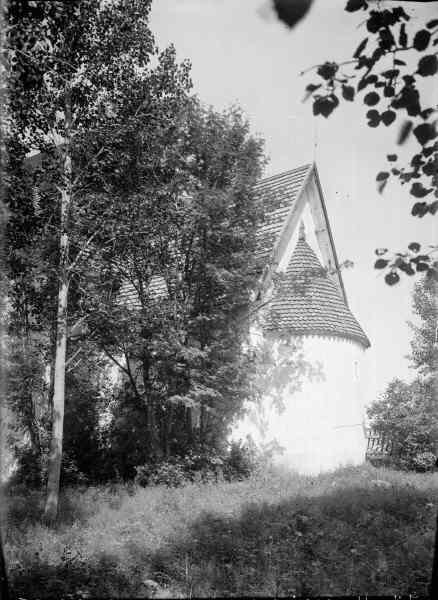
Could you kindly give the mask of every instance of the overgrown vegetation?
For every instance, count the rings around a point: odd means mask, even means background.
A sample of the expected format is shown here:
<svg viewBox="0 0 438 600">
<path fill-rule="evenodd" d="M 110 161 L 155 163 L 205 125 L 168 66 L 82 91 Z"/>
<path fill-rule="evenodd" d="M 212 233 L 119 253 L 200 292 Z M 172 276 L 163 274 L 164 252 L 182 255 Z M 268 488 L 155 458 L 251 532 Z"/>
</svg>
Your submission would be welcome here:
<svg viewBox="0 0 438 600">
<path fill-rule="evenodd" d="M 249 123 L 238 106 L 221 112 L 205 107 L 191 94 L 190 63 L 177 63 L 175 48 L 157 49 L 149 24 L 151 0 L 120 0 L 103 4 L 88 0 L 70 2 L 10 2 L 6 13 L 9 26 L 4 53 L 11 100 L 6 122 L 8 158 L 5 187 L 9 216 L 7 236 L 8 319 L 7 402 L 15 423 L 9 440 L 19 465 L 14 479 L 33 487 L 48 486 L 47 519 L 55 521 L 59 484 L 96 483 L 112 480 L 134 480 L 138 469 L 152 474 L 176 469 L 198 452 L 207 463 L 210 455 L 224 455 L 229 427 L 247 399 L 251 366 L 243 345 L 249 328 L 245 315 L 259 272 L 254 253 L 256 231 L 263 213 L 252 191 L 264 165 L 263 140 L 251 133 Z"/>
<path fill-rule="evenodd" d="M 416 283 L 413 295 L 413 312 L 418 322 L 410 324 L 414 335 L 411 344 L 412 353 L 410 357 L 416 376 L 412 382 L 407 383 L 399 379 L 392 380 L 382 395 L 369 408 L 368 413 L 372 426 L 391 446 L 390 462 L 395 467 L 420 471 L 426 471 L 435 468 L 438 456 L 438 409 L 436 379 L 436 344 L 438 309 L 436 298 L 437 286 L 433 279 L 423 278 Z"/>
<path fill-rule="evenodd" d="M 341 62 L 330 60 L 309 69 L 316 70 L 319 80 L 306 86 L 306 98 L 313 99 L 313 115 L 327 118 L 343 103 L 363 100 L 366 110 L 367 125 L 372 128 L 389 127 L 394 123 L 400 124 L 397 140 L 398 145 L 404 144 L 409 137 L 415 138 L 416 149 L 406 162 L 397 152 L 389 151 L 386 156 L 387 167 L 376 175 L 377 188 L 381 194 L 391 178 L 397 179 L 403 186 L 409 184 L 409 194 L 412 202 L 411 215 L 417 218 L 433 215 L 438 211 L 438 160 L 437 143 L 438 131 L 436 124 L 437 112 L 434 89 L 427 84 L 438 72 L 438 57 L 436 51 L 438 40 L 438 18 L 433 18 L 426 21 L 419 19 L 406 4 L 397 6 L 398 2 L 384 3 L 363 0 L 347 0 L 345 10 L 352 13 L 361 11 L 361 20 L 357 25 L 365 34 L 350 58 Z M 374 266 L 378 269 L 386 269 L 385 282 L 389 285 L 397 284 L 402 274 L 410 276 L 424 273 L 434 281 L 438 280 L 437 246 L 434 239 L 432 245 L 412 241 L 404 251 L 394 253 L 385 248 L 376 249 L 377 259 Z M 304 0 L 299 4 L 309 6 L 311 0 Z M 276 4 L 296 4 L 285 0 Z M 414 2 L 427 2 L 430 0 L 410 0 Z"/>
<path fill-rule="evenodd" d="M 61 496 L 59 526 L 50 530 L 39 522 L 44 500 L 40 492 L 25 492 L 11 496 L 6 551 L 14 591 L 22 598 L 59 597 L 70 593 L 72 597 L 179 597 L 250 596 L 374 594 L 378 595 L 409 594 L 426 595 L 432 557 L 435 512 L 433 502 L 438 489 L 438 474 L 409 474 L 365 466 L 360 468 L 346 468 L 331 474 L 309 477 L 267 470 L 245 481 L 232 483 L 191 483 L 176 489 L 161 485 L 144 488 L 123 485 L 65 489 Z"/>
</svg>

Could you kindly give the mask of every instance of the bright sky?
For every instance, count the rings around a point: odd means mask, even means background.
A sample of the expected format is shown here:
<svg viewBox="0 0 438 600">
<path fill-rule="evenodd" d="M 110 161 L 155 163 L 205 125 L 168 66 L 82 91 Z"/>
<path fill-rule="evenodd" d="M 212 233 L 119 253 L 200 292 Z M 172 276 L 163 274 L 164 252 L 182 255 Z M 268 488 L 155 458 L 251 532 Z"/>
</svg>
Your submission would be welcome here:
<svg viewBox="0 0 438 600">
<path fill-rule="evenodd" d="M 366 126 L 365 107 L 358 102 L 344 104 L 327 120 L 313 117 L 310 103 L 302 103 L 305 85 L 317 79 L 311 76 L 301 77 L 300 72 L 326 60 L 349 59 L 366 32 L 357 26 L 363 19 L 362 13 L 348 13 L 344 11 L 345 0 L 316 0 L 304 21 L 291 31 L 277 21 L 270 10 L 269 0 L 156 0 L 153 6 L 151 25 L 160 47 L 174 43 L 180 60 L 191 59 L 194 89 L 203 101 L 220 110 L 237 102 L 248 115 L 254 131 L 266 139 L 266 149 L 270 162 L 265 175 L 278 173 L 315 160 L 317 164 L 339 259 L 354 261 L 355 267 L 344 271 L 344 280 L 351 309 L 370 338 L 373 347 L 367 353 L 367 379 L 364 383 L 365 394 L 371 402 L 392 377 L 412 377 L 408 360 L 410 332 L 406 322 L 411 316 L 411 298 L 412 280 L 403 279 L 396 287 L 390 288 L 384 283 L 382 275 L 373 269 L 375 247 L 386 247 L 398 252 L 413 240 L 433 245 L 438 239 L 436 218 L 415 219 L 409 215 L 411 204 L 407 188 L 389 184 L 382 197 L 375 189 L 375 174 L 386 165 L 385 155 L 394 151 L 397 127 L 371 129 Z M 418 25 L 438 14 L 438 2 L 422 5 L 400 2 Z M 438 83 L 435 79 L 428 92 L 438 99 Z"/>
</svg>

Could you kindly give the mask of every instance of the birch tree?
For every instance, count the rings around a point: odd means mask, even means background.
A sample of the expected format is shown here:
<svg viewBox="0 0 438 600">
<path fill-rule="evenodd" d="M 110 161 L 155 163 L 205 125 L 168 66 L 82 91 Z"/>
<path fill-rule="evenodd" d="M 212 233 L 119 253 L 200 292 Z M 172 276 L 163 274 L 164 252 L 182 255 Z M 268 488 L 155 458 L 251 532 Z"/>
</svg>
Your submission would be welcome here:
<svg viewBox="0 0 438 600">
<path fill-rule="evenodd" d="M 152 101 L 150 87 L 156 92 L 158 100 L 166 103 L 174 90 L 173 97 L 186 93 L 189 83 L 186 67 L 177 68 L 172 48 L 159 54 L 148 26 L 150 1 L 122 0 L 110 3 L 102 3 L 86 0 L 68 3 L 58 2 L 12 2 L 9 11 L 9 35 L 6 49 L 10 67 L 10 83 L 13 93 L 11 104 L 11 134 L 26 150 L 38 153 L 35 172 L 38 176 L 41 202 L 47 206 L 54 203 L 58 210 L 51 215 L 57 241 L 57 283 L 56 338 L 53 367 L 52 429 L 45 517 L 48 522 L 54 522 L 57 513 L 62 452 L 66 360 L 68 351 L 70 290 L 73 280 L 77 283 L 93 255 L 96 240 L 115 227 L 111 217 L 111 203 L 102 201 L 103 192 L 117 182 L 117 168 L 113 170 L 115 142 L 126 132 L 127 122 L 132 126 L 132 119 L 144 122 Z M 169 75 L 163 65 L 174 66 Z M 151 66 L 152 56 L 158 65 Z"/>
</svg>

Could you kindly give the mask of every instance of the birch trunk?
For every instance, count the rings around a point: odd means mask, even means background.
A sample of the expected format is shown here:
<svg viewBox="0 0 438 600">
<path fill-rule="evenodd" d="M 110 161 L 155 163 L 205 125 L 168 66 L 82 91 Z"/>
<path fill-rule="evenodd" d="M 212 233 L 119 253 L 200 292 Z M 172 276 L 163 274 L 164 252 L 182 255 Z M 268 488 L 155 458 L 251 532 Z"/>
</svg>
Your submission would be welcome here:
<svg viewBox="0 0 438 600">
<path fill-rule="evenodd" d="M 44 517 L 46 522 L 53 524 L 57 519 L 62 457 L 65 392 L 66 353 L 67 345 L 67 318 L 69 281 L 68 276 L 69 224 L 69 215 L 72 201 L 71 188 L 72 170 L 70 148 L 71 106 L 70 92 L 67 87 L 65 104 L 66 134 L 64 165 L 64 184 L 61 193 L 61 230 L 59 252 L 60 256 L 59 263 L 59 282 L 57 316 L 57 325 L 54 376 L 51 443 L 48 464 L 48 472 L 47 493 Z"/>
</svg>

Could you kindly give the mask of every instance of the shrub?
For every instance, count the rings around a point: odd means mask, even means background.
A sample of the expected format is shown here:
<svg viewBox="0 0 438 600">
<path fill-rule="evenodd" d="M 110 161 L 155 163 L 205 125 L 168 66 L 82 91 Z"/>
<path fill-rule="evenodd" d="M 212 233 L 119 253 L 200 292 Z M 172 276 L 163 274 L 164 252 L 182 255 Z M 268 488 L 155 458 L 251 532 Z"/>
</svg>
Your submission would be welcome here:
<svg viewBox="0 0 438 600">
<path fill-rule="evenodd" d="M 261 461 L 261 455 L 257 451 L 255 446 L 249 442 L 245 444 L 240 441 L 238 442 L 235 441 L 230 444 L 229 450 L 224 462 L 224 474 L 227 480 L 242 480 L 248 478 L 255 472 Z"/>
<path fill-rule="evenodd" d="M 367 410 L 373 429 L 392 443 L 391 462 L 392 466 L 403 469 L 424 471 L 431 469 L 436 458 L 436 441 L 438 437 L 438 408 L 431 383 L 417 378 L 411 384 L 395 379 L 388 386 L 384 394 Z"/>
<path fill-rule="evenodd" d="M 413 463 L 415 470 L 422 472 L 430 471 L 434 470 L 436 464 L 437 458 L 432 452 L 423 452 L 416 455 L 413 460 Z"/>
<path fill-rule="evenodd" d="M 10 485 L 14 486 L 22 484 L 31 489 L 37 489 L 41 487 L 45 484 L 47 474 L 46 463 L 46 457 L 39 454 L 33 449 L 29 447 L 15 447 L 15 457 L 17 461 L 17 467 L 11 478 Z"/>
<path fill-rule="evenodd" d="M 147 464 L 136 467 L 135 483 L 143 487 L 150 485 L 165 485 L 169 487 L 178 487 L 184 484 L 187 480 L 187 475 L 182 465 L 177 462 L 170 461 L 166 461 L 156 465 L 151 465 Z"/>
</svg>

